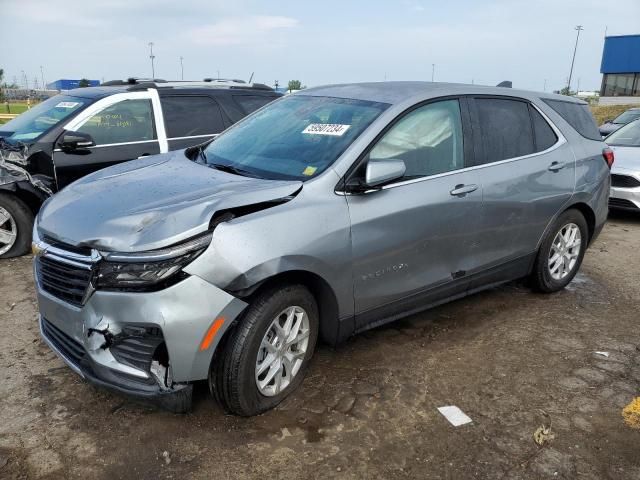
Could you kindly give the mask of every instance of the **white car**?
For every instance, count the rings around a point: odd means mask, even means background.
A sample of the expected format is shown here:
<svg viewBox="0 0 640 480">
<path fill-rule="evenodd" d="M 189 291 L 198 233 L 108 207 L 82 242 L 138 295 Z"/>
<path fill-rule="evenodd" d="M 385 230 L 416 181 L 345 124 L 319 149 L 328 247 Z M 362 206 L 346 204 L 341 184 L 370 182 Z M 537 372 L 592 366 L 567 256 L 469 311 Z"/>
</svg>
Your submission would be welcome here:
<svg viewBox="0 0 640 480">
<path fill-rule="evenodd" d="M 640 211 L 640 119 L 627 124 L 604 139 L 614 152 L 615 158 L 611 173 L 611 188 L 609 206 L 615 208 Z"/>
</svg>

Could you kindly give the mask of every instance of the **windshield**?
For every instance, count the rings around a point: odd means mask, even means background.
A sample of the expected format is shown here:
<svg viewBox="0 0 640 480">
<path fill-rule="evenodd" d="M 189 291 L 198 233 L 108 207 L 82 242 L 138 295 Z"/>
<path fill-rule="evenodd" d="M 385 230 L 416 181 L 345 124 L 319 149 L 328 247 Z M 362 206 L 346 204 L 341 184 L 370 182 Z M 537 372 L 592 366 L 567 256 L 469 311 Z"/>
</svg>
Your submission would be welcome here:
<svg viewBox="0 0 640 480">
<path fill-rule="evenodd" d="M 613 120 L 614 125 L 615 124 L 626 124 L 636 119 L 640 118 L 640 110 L 635 110 L 633 111 L 627 111 L 623 113 Z"/>
<path fill-rule="evenodd" d="M 617 146 L 631 146 L 640 147 L 640 119 L 627 124 L 618 130 L 610 135 L 605 140 L 607 144 Z"/>
<path fill-rule="evenodd" d="M 212 142 L 203 153 L 208 165 L 242 174 L 270 179 L 285 179 L 306 180 L 318 175 L 331 165 L 354 140 L 387 108 L 389 104 L 347 99 L 293 95 L 272 103 L 244 120 Z"/>
<path fill-rule="evenodd" d="M 7 139 L 19 141 L 33 140 L 50 129 L 62 120 L 81 109 L 91 101 L 88 99 L 64 95 L 57 95 L 26 111 L 7 123 L 0 126 L 0 135 Z"/>
</svg>

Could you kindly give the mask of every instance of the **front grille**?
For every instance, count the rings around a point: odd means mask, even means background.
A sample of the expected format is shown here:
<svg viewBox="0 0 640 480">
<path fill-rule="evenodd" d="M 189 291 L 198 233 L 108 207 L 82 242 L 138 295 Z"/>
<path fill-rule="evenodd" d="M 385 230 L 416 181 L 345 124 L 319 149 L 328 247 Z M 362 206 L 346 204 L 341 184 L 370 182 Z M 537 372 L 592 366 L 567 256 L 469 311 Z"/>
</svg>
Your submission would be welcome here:
<svg viewBox="0 0 640 480">
<path fill-rule="evenodd" d="M 610 198 L 609 201 L 609 206 L 612 207 L 620 208 L 637 209 L 638 207 L 632 202 L 630 200 L 617 198 Z"/>
<path fill-rule="evenodd" d="M 69 360 L 73 362 L 74 364 L 79 365 L 85 354 L 85 351 L 82 345 L 71 337 L 60 330 L 44 318 L 42 318 L 42 331 L 44 336 Z"/>
<path fill-rule="evenodd" d="M 618 174 L 611 174 L 611 184 L 613 187 L 626 188 L 633 188 L 640 187 L 640 180 L 637 179 L 631 176 Z"/>
<path fill-rule="evenodd" d="M 91 266 L 76 266 L 44 255 L 37 257 L 36 269 L 39 283 L 43 290 L 60 299 L 75 306 L 81 306 L 90 283 L 92 274 Z"/>
</svg>

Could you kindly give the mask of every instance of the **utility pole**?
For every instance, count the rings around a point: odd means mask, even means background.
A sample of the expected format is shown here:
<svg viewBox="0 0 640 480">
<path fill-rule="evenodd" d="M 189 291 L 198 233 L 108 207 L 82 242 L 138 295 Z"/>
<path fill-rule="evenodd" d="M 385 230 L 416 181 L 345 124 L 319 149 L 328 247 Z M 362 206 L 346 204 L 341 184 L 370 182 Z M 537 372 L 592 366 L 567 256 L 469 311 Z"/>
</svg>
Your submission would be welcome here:
<svg viewBox="0 0 640 480">
<path fill-rule="evenodd" d="M 432 84 L 434 82 L 435 72 L 435 64 L 432 64 L 432 73 L 431 80 Z"/>
<path fill-rule="evenodd" d="M 578 94 L 579 93 L 580 79 L 578 76 L 577 83 L 576 94 Z"/>
<path fill-rule="evenodd" d="M 40 66 L 41 75 L 42 83 L 42 87 L 44 91 L 46 88 L 46 84 L 44 79 L 43 68 L 44 67 Z"/>
<path fill-rule="evenodd" d="M 153 53 L 153 47 L 154 43 L 153 42 L 149 42 L 148 45 L 150 48 L 150 53 L 149 57 L 151 61 L 152 75 L 152 80 L 155 80 L 155 74 L 154 61 L 155 57 Z"/>
<path fill-rule="evenodd" d="M 180 57 L 181 75 L 181 80 L 184 80 L 184 76 L 183 59 L 184 59 L 181 55 Z"/>
<path fill-rule="evenodd" d="M 544 79 L 543 93 L 544 92 L 546 92 L 547 80 L 548 79 Z"/>
<path fill-rule="evenodd" d="M 577 32 L 576 40 L 571 64 L 570 72 L 567 85 L 567 94 L 570 94 L 571 88 L 571 82 L 574 65 L 575 59 L 578 43 L 580 33 L 583 29 L 582 25 L 578 25 L 574 28 Z"/>
</svg>

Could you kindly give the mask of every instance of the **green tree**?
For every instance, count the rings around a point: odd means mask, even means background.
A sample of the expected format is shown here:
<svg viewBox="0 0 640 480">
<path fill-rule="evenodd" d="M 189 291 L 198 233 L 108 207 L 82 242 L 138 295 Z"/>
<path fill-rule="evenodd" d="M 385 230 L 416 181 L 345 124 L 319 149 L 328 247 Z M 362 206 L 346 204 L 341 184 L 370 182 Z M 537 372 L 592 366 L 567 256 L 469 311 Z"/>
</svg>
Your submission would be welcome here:
<svg viewBox="0 0 640 480">
<path fill-rule="evenodd" d="M 570 96 L 574 95 L 575 92 L 571 92 L 569 88 L 570 87 L 565 87 L 561 89 L 559 93 L 562 95 Z"/>
<path fill-rule="evenodd" d="M 4 78 L 4 70 L 2 69 L 0 69 L 0 101 L 4 101 L 3 80 Z"/>
<path fill-rule="evenodd" d="M 288 89 L 289 91 L 294 90 L 300 90 L 304 88 L 299 80 L 290 80 L 288 83 Z"/>
<path fill-rule="evenodd" d="M 89 87 L 90 85 L 89 79 L 83 78 L 79 81 L 79 86 L 80 88 Z"/>
</svg>

